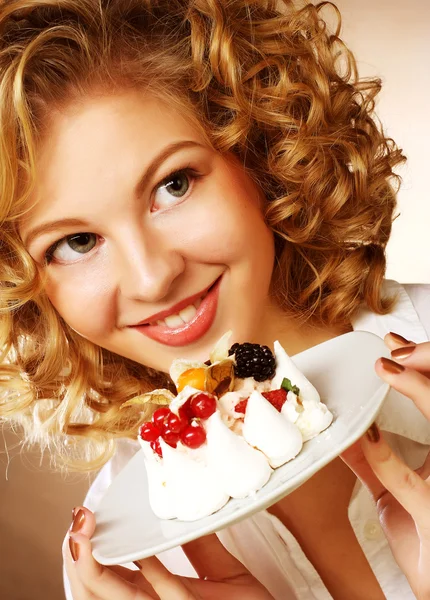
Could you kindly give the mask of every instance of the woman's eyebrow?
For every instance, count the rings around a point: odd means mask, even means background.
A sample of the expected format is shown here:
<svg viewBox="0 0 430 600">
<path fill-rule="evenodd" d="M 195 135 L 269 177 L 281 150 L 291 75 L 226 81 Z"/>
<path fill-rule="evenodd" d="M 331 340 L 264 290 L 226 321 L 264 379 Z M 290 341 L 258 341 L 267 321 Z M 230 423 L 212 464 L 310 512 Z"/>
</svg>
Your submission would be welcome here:
<svg viewBox="0 0 430 600">
<path fill-rule="evenodd" d="M 79 219 L 73 218 L 67 218 L 48 222 L 39 225 L 30 230 L 24 237 L 23 243 L 27 248 L 33 240 L 40 235 L 51 232 L 63 227 L 88 227 L 88 224 L 84 221 Z"/>
</svg>

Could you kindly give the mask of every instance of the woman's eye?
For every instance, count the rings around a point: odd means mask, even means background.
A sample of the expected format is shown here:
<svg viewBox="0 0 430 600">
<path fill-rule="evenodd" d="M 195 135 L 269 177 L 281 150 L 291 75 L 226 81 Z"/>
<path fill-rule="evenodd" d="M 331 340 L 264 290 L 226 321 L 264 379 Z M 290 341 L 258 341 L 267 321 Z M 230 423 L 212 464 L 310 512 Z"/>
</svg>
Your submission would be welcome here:
<svg viewBox="0 0 430 600">
<path fill-rule="evenodd" d="M 193 175 L 187 171 L 183 170 L 174 173 L 168 176 L 157 188 L 155 194 L 155 198 L 152 209 L 157 210 L 161 208 L 166 208 L 180 201 L 187 193 L 190 187 Z"/>
<path fill-rule="evenodd" d="M 92 250 L 97 244 L 98 236 L 92 233 L 79 233 L 70 235 L 60 240 L 50 247 L 46 253 L 46 260 L 48 264 L 54 260 L 65 263 L 68 262 L 73 262 L 79 259 L 84 254 L 86 254 Z"/>
</svg>

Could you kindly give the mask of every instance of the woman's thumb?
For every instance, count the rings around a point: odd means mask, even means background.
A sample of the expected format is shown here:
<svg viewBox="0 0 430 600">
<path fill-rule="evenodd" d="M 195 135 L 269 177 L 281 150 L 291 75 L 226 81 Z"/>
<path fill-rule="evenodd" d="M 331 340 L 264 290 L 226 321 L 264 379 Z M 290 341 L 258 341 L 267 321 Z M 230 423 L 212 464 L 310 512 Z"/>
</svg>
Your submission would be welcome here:
<svg viewBox="0 0 430 600">
<path fill-rule="evenodd" d="M 96 523 L 94 515 L 90 510 L 82 506 L 78 506 L 73 509 L 72 518 L 72 523 L 70 529 L 70 533 L 80 533 L 84 535 L 90 539 L 93 534 L 95 529 Z"/>
</svg>

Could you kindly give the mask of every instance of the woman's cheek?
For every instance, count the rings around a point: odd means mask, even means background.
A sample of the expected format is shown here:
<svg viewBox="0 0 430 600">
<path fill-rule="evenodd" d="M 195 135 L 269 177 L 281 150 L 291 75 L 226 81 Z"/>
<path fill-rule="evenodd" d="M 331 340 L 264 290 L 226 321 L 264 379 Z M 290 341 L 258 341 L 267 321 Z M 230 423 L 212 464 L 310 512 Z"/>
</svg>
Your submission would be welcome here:
<svg viewBox="0 0 430 600">
<path fill-rule="evenodd" d="M 270 263 L 274 254 L 273 232 L 268 228 L 259 209 L 254 203 L 241 201 L 226 194 L 225 196 L 215 195 L 211 202 L 202 202 L 200 206 L 193 206 L 193 211 L 187 216 L 185 228 L 180 237 L 182 241 L 181 245 L 188 257 L 199 262 L 205 262 L 223 264 L 228 264 L 249 259 L 253 256 L 263 254 L 267 255 Z"/>
<path fill-rule="evenodd" d="M 49 277 L 47 283 L 46 289 L 48 297 L 54 307 L 70 327 L 83 336 L 93 341 L 111 331 L 115 325 L 115 295 L 109 287 L 108 281 L 101 278 L 99 274 L 95 273 L 91 269 L 87 270 L 81 269 L 72 272 L 73 267 L 60 267 L 61 272 Z"/>
</svg>

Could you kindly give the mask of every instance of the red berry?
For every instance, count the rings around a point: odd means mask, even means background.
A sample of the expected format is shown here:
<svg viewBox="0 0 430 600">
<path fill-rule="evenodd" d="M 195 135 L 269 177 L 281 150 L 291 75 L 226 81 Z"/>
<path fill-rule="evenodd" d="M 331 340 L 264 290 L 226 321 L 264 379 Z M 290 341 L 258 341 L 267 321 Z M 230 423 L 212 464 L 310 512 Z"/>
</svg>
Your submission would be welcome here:
<svg viewBox="0 0 430 600">
<path fill-rule="evenodd" d="M 179 433 L 188 425 L 189 421 L 188 419 L 184 419 L 180 416 L 175 414 L 176 413 L 171 412 L 167 419 L 167 423 L 169 427 L 172 432 Z"/>
<path fill-rule="evenodd" d="M 203 393 L 199 393 L 194 395 L 191 399 L 190 407 L 194 417 L 204 419 L 208 419 L 216 410 L 216 401 L 214 396 Z"/>
<path fill-rule="evenodd" d="M 166 419 L 169 415 L 171 411 L 170 410 L 170 409 L 166 407 L 162 407 L 158 409 L 153 413 L 152 420 L 153 424 L 161 430 L 164 423 Z"/>
<path fill-rule="evenodd" d="M 181 442 L 186 446 L 190 448 L 195 449 L 201 446 L 206 440 L 206 433 L 204 429 L 201 425 L 188 425 L 186 429 L 181 433 Z"/>
<path fill-rule="evenodd" d="M 159 439 L 155 440 L 157 441 L 151 442 L 150 446 L 152 450 L 156 453 L 162 458 L 162 451 Z"/>
<path fill-rule="evenodd" d="M 236 412 L 245 414 L 247 406 L 248 400 L 249 399 L 245 399 L 240 401 L 236 404 L 234 409 Z"/>
<path fill-rule="evenodd" d="M 287 391 L 284 389 L 278 389 L 273 391 L 263 392 L 262 395 L 265 398 L 280 412 L 287 398 Z"/>
<path fill-rule="evenodd" d="M 179 416 L 188 423 L 193 416 L 191 409 L 191 398 L 188 398 L 185 402 L 185 403 L 180 406 L 178 410 Z"/>
<path fill-rule="evenodd" d="M 179 433 L 173 432 L 169 426 L 168 422 L 166 422 L 163 426 L 161 432 L 161 436 L 166 443 L 176 449 L 177 443 L 179 440 Z"/>
<path fill-rule="evenodd" d="M 140 427 L 139 432 L 140 437 L 145 441 L 150 442 L 155 442 L 160 435 L 160 431 L 157 426 L 150 422 L 146 422 Z"/>
</svg>

